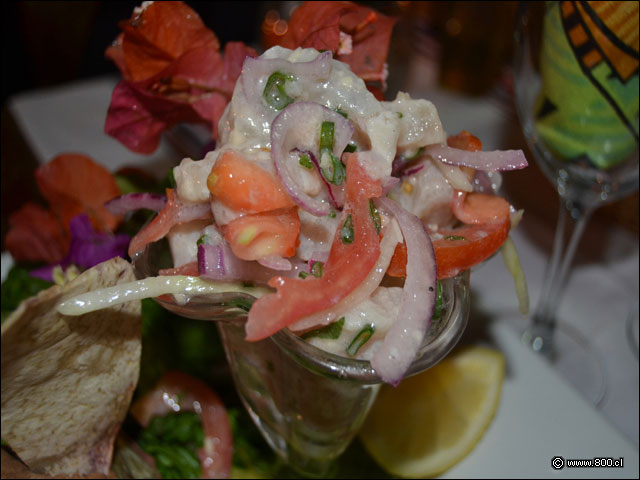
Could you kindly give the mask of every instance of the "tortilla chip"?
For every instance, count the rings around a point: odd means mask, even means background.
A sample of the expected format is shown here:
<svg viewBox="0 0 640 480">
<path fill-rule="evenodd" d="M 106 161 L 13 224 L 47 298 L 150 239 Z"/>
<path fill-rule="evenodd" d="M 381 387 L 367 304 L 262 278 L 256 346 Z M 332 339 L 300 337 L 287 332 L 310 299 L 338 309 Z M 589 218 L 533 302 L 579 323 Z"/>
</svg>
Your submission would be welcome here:
<svg viewBox="0 0 640 480">
<path fill-rule="evenodd" d="M 70 476 L 53 476 L 34 473 L 24 464 L 18 459 L 3 449 L 1 450 L 1 471 L 0 478 L 5 479 L 41 479 L 64 478 L 84 478 L 88 479 L 109 478 L 118 478 L 114 475 L 107 475 L 95 473 L 86 475 Z"/>
<path fill-rule="evenodd" d="M 55 307 L 59 302 L 89 291 L 135 280 L 131 265 L 122 258 L 116 257 L 91 268 L 63 287 L 56 285 L 23 302 L 3 324 L 1 332 L 1 437 L 33 472 L 51 475 L 85 475 L 91 473 L 109 474 L 115 437 L 126 414 L 138 379 L 141 349 L 141 304 L 138 300 L 79 316 L 66 316 L 58 313 Z"/>
</svg>

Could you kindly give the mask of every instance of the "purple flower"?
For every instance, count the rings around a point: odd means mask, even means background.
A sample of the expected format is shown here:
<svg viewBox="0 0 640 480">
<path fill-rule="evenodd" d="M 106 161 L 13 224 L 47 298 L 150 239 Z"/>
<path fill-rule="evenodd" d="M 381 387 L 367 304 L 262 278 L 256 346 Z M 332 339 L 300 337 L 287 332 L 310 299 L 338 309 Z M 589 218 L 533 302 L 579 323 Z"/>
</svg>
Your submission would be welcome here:
<svg viewBox="0 0 640 480">
<path fill-rule="evenodd" d="M 87 215 L 81 214 L 71 219 L 69 224 L 71 235 L 69 251 L 59 265 L 64 270 L 74 263 L 80 270 L 84 270 L 116 256 L 126 258 L 127 250 L 130 240 L 129 234 L 122 234 L 100 233 L 94 230 Z M 57 265 L 48 265 L 29 272 L 31 275 L 49 281 L 53 281 L 52 271 Z"/>
</svg>

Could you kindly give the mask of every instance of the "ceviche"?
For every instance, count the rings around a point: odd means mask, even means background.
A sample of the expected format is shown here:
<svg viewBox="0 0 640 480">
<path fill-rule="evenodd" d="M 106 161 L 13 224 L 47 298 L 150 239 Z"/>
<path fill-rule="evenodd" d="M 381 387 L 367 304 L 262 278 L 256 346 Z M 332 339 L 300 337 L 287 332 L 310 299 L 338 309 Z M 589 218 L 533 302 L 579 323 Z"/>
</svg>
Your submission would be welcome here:
<svg viewBox="0 0 640 480">
<path fill-rule="evenodd" d="M 501 250 L 514 281 L 522 313 L 529 307 L 525 281 L 509 233 L 523 215 L 497 193 L 503 172 L 528 166 L 522 151 L 483 151 L 481 141 L 468 131 L 448 131 L 432 102 L 401 92 L 385 100 L 386 60 L 395 19 L 353 2 L 303 2 L 292 14 L 287 32 L 259 52 L 240 42 L 227 42 L 222 49 L 216 34 L 184 2 L 144 2 L 119 26 L 122 32 L 105 51 L 123 75 L 113 91 L 104 131 L 134 152 L 148 154 L 157 148 L 162 133 L 180 123 L 206 124 L 211 141 L 198 158 L 184 158 L 161 183 L 133 167 L 111 172 L 83 153 L 61 153 L 34 173 L 44 204 L 29 202 L 11 215 L 5 246 L 16 263 L 2 283 L 2 474 L 117 476 L 123 478 L 280 477 L 286 458 L 257 430 L 240 388 L 231 388 L 233 372 L 223 329 L 232 324 L 237 340 L 233 353 L 253 367 L 254 375 L 275 385 L 273 398 L 295 406 L 291 434 L 323 447 L 338 435 L 335 425 L 343 418 L 348 425 L 339 456 L 358 430 L 351 417 L 361 422 L 382 382 L 397 386 L 432 337 L 428 327 L 441 325 L 449 309 L 450 285 L 468 277 L 468 271 Z M 328 357 L 302 341 L 376 371 L 372 386 L 317 377 L 289 392 L 290 375 L 270 359 L 254 361 L 263 347 L 273 349 L 281 331 L 316 357 Z M 215 324 L 181 315 L 196 306 L 246 318 L 246 323 Z M 355 446 L 350 462 L 360 476 L 380 477 L 379 468 L 367 476 L 366 454 Z M 335 395 L 346 386 L 368 391 L 363 396 L 344 394 L 357 405 L 351 410 Z M 159 263 L 143 273 L 139 266 L 153 258 L 150 252 L 170 253 L 170 264 Z M 258 381 L 248 388 L 262 406 L 273 407 Z M 243 300 L 220 307 L 220 297 Z M 277 349 L 277 359 L 291 360 Z"/>
<path fill-rule="evenodd" d="M 157 209 L 158 215 L 131 240 L 128 253 L 132 257 L 152 242 L 168 238 L 174 266 L 160 274 L 174 277 L 172 284 L 138 281 L 137 292 L 146 297 L 179 292 L 185 275 L 208 283 L 242 281 L 270 287 L 251 307 L 246 325 L 247 341 L 259 341 L 284 328 L 302 334 L 319 347 L 334 353 L 369 360 L 384 381 L 397 384 L 415 357 L 438 301 L 438 280 L 451 277 L 487 259 L 504 244 L 510 231 L 512 209 L 507 201 L 493 193 L 490 175 L 528 165 L 521 151 L 482 152 L 480 141 L 466 131 L 448 136 L 432 103 L 400 92 L 394 101 L 379 101 L 345 63 L 335 60 L 331 53 L 308 48 L 287 49 L 276 45 L 257 58 L 246 57 L 231 100 L 220 119 L 217 147 L 200 160 L 185 159 L 172 170 L 176 185 L 163 196 L 119 197 L 106 205 L 114 214 L 141 207 Z M 91 301 L 91 293 L 60 305 L 59 310 L 69 315 L 133 297 L 111 293 L 100 302 Z M 333 328 L 333 335 L 309 335 L 321 328 Z M 392 287 L 384 284 L 389 276 L 403 279 Z"/>
</svg>

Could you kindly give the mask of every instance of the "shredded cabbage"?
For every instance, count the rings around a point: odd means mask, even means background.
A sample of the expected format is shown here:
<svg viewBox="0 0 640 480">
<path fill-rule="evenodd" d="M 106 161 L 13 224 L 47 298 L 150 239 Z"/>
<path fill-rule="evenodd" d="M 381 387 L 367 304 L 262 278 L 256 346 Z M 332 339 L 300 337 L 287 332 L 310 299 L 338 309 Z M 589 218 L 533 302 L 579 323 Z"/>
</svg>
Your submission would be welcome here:
<svg viewBox="0 0 640 480">
<path fill-rule="evenodd" d="M 519 303 L 519 309 L 522 315 L 528 314 L 529 310 L 529 297 L 527 284 L 524 272 L 521 266 L 515 245 L 510 236 L 505 241 L 501 248 L 501 252 L 506 266 L 513 278 L 516 293 Z"/>
</svg>

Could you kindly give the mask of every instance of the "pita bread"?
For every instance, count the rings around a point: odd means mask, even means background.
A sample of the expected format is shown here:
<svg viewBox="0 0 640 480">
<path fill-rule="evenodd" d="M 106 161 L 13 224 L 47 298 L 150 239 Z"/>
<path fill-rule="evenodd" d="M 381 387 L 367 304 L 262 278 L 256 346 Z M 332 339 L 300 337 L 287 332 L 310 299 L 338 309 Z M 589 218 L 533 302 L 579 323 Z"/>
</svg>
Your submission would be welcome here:
<svg viewBox="0 0 640 480">
<path fill-rule="evenodd" d="M 115 437 L 125 416 L 138 380 L 141 349 L 141 305 L 138 300 L 79 316 L 66 316 L 58 313 L 55 307 L 60 302 L 85 292 L 135 280 L 131 265 L 119 256 L 89 269 L 64 286 L 54 286 L 23 302 L 1 327 L 1 407 L 2 437 L 26 465 L 35 473 L 51 475 L 109 474 Z"/>
</svg>

